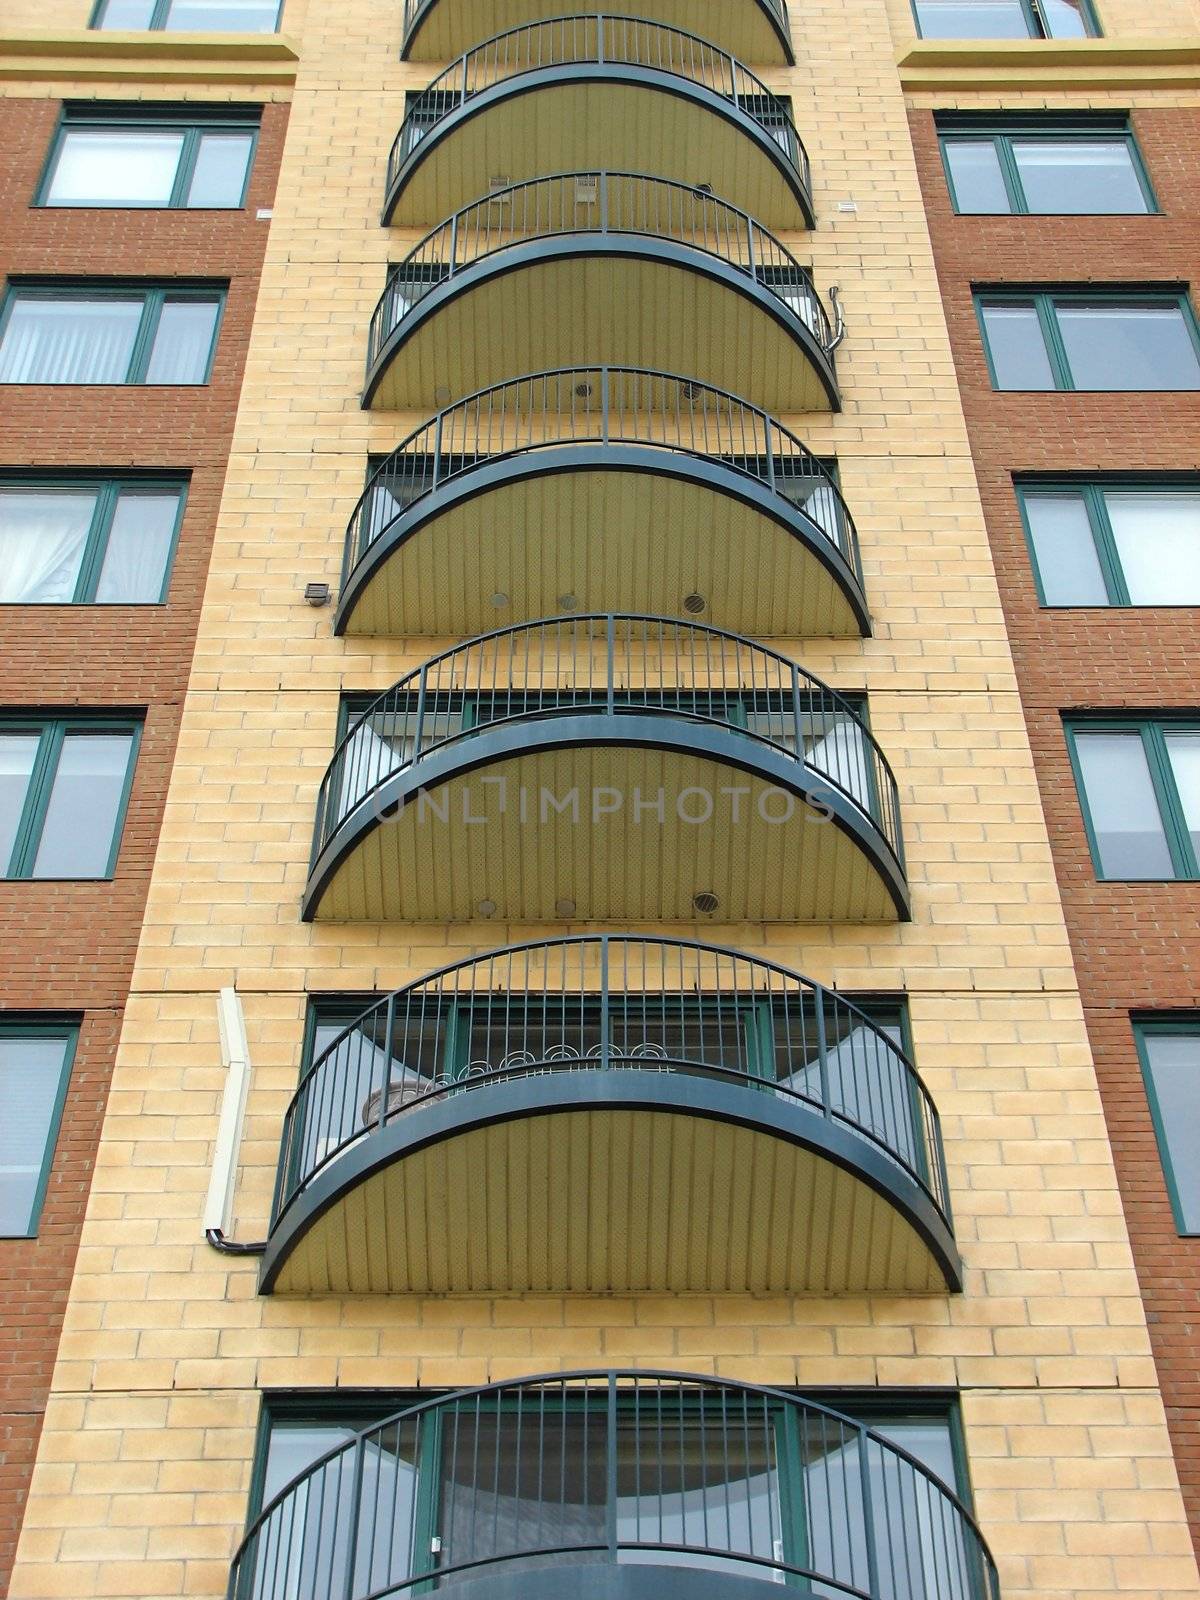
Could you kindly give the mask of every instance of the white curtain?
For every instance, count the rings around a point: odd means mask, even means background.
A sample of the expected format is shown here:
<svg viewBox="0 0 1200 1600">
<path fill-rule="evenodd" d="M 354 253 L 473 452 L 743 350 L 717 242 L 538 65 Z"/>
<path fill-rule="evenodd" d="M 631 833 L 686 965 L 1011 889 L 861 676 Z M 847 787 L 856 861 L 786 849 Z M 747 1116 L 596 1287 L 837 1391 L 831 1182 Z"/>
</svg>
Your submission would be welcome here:
<svg viewBox="0 0 1200 1600">
<path fill-rule="evenodd" d="M 65 133 L 50 186 L 49 199 L 52 204 L 165 206 L 170 199 L 183 142 L 183 134 L 166 132 L 149 134 L 128 130 L 76 130 Z"/>
<path fill-rule="evenodd" d="M 198 384 L 206 382 L 218 308 L 216 301 L 169 301 L 163 305 L 146 376 L 147 384 Z"/>
<path fill-rule="evenodd" d="M 0 383 L 124 383 L 143 310 L 142 297 L 133 300 L 68 298 L 53 300 L 17 293 L 0 350 Z"/>
<path fill-rule="evenodd" d="M 1111 492 L 1104 497 L 1130 599 L 1134 605 L 1200 605 L 1200 493 L 1163 493 Z"/>
<path fill-rule="evenodd" d="M 176 493 L 126 493 L 121 494 L 114 513 L 95 596 L 97 603 L 154 604 L 160 599 L 179 503 Z"/>
<path fill-rule="evenodd" d="M 277 31 L 278 0 L 173 0 L 168 12 L 167 27 L 173 31 L 270 32 Z"/>
<path fill-rule="evenodd" d="M 24 1233 L 29 1226 L 60 1079 L 65 1045 L 61 1036 L 0 1039 L 0 1233 Z"/>
<path fill-rule="evenodd" d="M 821 729 L 821 737 L 806 740 L 805 762 L 853 797 L 864 810 L 873 815 L 870 766 L 862 728 L 847 716 L 836 721 L 831 728 Z"/>
<path fill-rule="evenodd" d="M 0 493 L 0 603 L 69 603 L 73 598 L 95 505 L 95 493 L 85 490 L 55 493 L 15 489 Z"/>
</svg>

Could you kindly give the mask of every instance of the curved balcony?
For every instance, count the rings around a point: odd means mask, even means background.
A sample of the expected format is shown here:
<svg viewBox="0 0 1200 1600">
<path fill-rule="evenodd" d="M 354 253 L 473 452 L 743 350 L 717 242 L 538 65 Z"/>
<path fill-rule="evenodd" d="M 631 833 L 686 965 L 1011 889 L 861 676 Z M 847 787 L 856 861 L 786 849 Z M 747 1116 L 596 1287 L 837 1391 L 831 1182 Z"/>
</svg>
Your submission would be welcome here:
<svg viewBox="0 0 1200 1600">
<path fill-rule="evenodd" d="M 286 1113 L 263 1287 L 303 1293 L 586 1292 L 927 1292 L 961 1287 L 936 1108 L 892 1031 L 837 993 L 776 965 L 718 947 L 650 937 L 595 935 L 521 945 L 456 963 L 379 1001 L 330 1044 L 309 1067 Z"/>
<path fill-rule="evenodd" d="M 782 243 L 746 213 L 705 191 L 629 171 L 564 173 L 505 188 L 462 209 L 432 232 L 393 270 L 371 320 L 363 405 L 413 410 L 447 394 L 454 399 L 522 373 L 593 362 L 686 371 L 696 379 L 737 393 L 752 392 L 768 407 L 791 412 L 839 408 L 832 353 L 837 341 L 809 273 Z"/>
<path fill-rule="evenodd" d="M 785 0 L 739 0 L 736 4 L 716 9 L 698 0 L 653 0 L 643 20 L 709 36 L 715 46 L 748 61 L 790 66 L 795 61 Z M 513 6 L 486 0 L 404 0 L 402 60 L 444 62 L 469 51 L 478 40 L 490 38 L 514 22 Z M 519 10 L 520 23 L 544 22 L 560 15 L 555 0 L 522 0 Z"/>
<path fill-rule="evenodd" d="M 701 36 L 631 16 L 586 14 L 555 17 L 511 28 L 466 51 L 422 92 L 413 96 L 389 156 L 383 221 L 409 226 L 465 205 L 487 192 L 500 174 L 508 184 L 567 168 L 633 168 L 652 149 L 659 175 L 724 194 L 764 221 L 786 227 L 812 226 L 809 163 L 786 100 L 773 93 L 736 58 Z"/>
<path fill-rule="evenodd" d="M 796 1595 L 865 1600 L 1000 1600 L 996 1570 L 983 1536 L 966 1507 L 940 1477 L 882 1434 L 837 1411 L 779 1390 L 675 1373 L 607 1372 L 544 1375 L 423 1401 L 365 1429 L 331 1451 L 284 1488 L 253 1523 L 234 1560 L 230 1600 L 269 1600 L 293 1594 L 364 1600 L 448 1590 L 471 1600 L 671 1600 L 767 1600 L 766 1587 L 789 1586 Z"/>
<path fill-rule="evenodd" d="M 340 634 L 460 637 L 486 631 L 498 621 L 530 621 L 553 614 L 570 595 L 585 612 L 643 608 L 660 616 L 703 614 L 716 625 L 758 637 L 809 638 L 867 634 L 869 621 L 854 523 L 835 482 L 795 435 L 748 401 L 680 376 L 640 369 L 589 367 L 544 372 L 487 389 L 439 412 L 404 440 L 373 475 L 348 527 L 336 627 Z"/>
<path fill-rule="evenodd" d="M 321 784 L 313 854 L 303 908 L 305 919 L 446 921 L 498 916 L 503 920 L 695 921 L 697 914 L 733 921 L 887 921 L 908 915 L 895 780 L 882 753 L 851 704 L 784 657 L 734 634 L 660 618 L 611 614 L 560 618 L 486 634 L 435 657 L 375 700 L 344 737 Z"/>
</svg>

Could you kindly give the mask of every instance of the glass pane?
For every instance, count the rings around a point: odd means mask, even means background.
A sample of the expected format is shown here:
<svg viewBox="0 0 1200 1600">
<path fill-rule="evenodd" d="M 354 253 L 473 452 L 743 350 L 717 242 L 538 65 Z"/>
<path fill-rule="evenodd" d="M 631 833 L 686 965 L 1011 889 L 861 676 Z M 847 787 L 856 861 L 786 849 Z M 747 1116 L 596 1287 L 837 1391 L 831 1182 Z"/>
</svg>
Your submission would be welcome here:
<svg viewBox="0 0 1200 1600">
<path fill-rule="evenodd" d="M 954 138 L 946 141 L 944 149 L 953 184 L 956 209 L 961 214 L 1008 213 L 1011 209 L 995 141 L 991 139 L 972 140 Z"/>
<path fill-rule="evenodd" d="M 1159 1111 L 1159 1141 L 1165 1167 L 1169 1167 L 1178 1202 L 1182 1228 L 1200 1233 L 1200 1034 L 1193 1031 L 1172 1034 L 1155 1031 L 1145 1036 L 1145 1049 Z"/>
<path fill-rule="evenodd" d="M 121 493 L 114 514 L 95 597 L 98 603 L 157 603 L 161 598 L 179 505 L 179 496 L 174 492 L 142 493 L 127 490 Z"/>
<path fill-rule="evenodd" d="M 995 386 L 1001 390 L 1049 390 L 1055 387 L 1054 377 L 1036 309 L 1031 305 L 984 305 L 981 309 L 985 332 L 995 374 Z"/>
<path fill-rule="evenodd" d="M 170 200 L 183 141 L 182 133 L 145 134 L 128 130 L 98 131 L 68 131 L 61 143 L 47 199 L 53 204 L 166 206 Z"/>
<path fill-rule="evenodd" d="M 1093 214 L 1143 213 L 1148 209 L 1127 142 L 1122 138 L 1107 140 L 1068 139 L 1057 141 L 1034 139 L 1011 141 L 1029 211 L 1034 213 Z"/>
<path fill-rule="evenodd" d="M 12 853 L 26 800 L 28 787 L 40 741 L 38 734 L 0 733 L 0 874 L 7 873 L 11 868 Z"/>
<path fill-rule="evenodd" d="M 25 1234 L 36 1221 L 33 1210 L 61 1077 L 66 1041 L 62 1038 L 32 1036 L 23 1038 L 0 1037 L 0 1235 Z"/>
<path fill-rule="evenodd" d="M 250 134 L 205 134 L 201 138 L 186 203 L 191 208 L 210 207 L 215 208 L 240 207 L 242 200 L 248 163 L 253 141 Z"/>
<path fill-rule="evenodd" d="M 16 295 L 0 349 L 0 383 L 123 383 L 127 380 L 130 358 L 143 311 L 143 298 L 124 300 L 48 299 Z"/>
<path fill-rule="evenodd" d="M 68 734 L 64 739 L 32 874 L 38 878 L 95 878 L 107 875 L 129 761 L 131 736 L 115 734 Z"/>
<path fill-rule="evenodd" d="M 1025 494 L 1024 503 L 1045 602 L 1048 606 L 1071 605 L 1107 606 L 1110 602 L 1084 496 L 1072 493 Z"/>
<path fill-rule="evenodd" d="M 1200 387 L 1200 363 L 1182 310 L 1179 306 L 1058 305 L 1056 311 L 1076 390 L 1194 390 Z"/>
<path fill-rule="evenodd" d="M 1175 874 L 1143 743 L 1140 733 L 1084 733 L 1076 735 L 1076 749 L 1102 875 L 1120 879 L 1170 879 Z"/>
<path fill-rule="evenodd" d="M 151 384 L 201 384 L 207 381 L 218 309 L 216 301 L 169 301 L 163 305 L 145 381 Z"/>
<path fill-rule="evenodd" d="M 1200 605 L 1200 493 L 1162 493 L 1112 492 L 1103 496 L 1131 603 L 1138 605 Z"/>
<path fill-rule="evenodd" d="M 95 506 L 96 492 L 85 489 L 56 492 L 33 489 L 0 490 L 0 603 L 70 603 L 74 596 Z"/>
<path fill-rule="evenodd" d="M 917 11 L 921 35 L 926 38 L 1025 38 L 1030 36 L 1030 27 L 1021 0 L 917 0 Z"/>
<path fill-rule="evenodd" d="M 1194 856 L 1193 866 L 1200 861 L 1200 732 L 1166 733 L 1165 742 Z"/>
<path fill-rule="evenodd" d="M 1052 37 L 1086 37 L 1091 33 L 1085 18 L 1085 0 L 1038 0 L 1048 35 Z"/>
<path fill-rule="evenodd" d="M 278 0 L 171 0 L 165 26 L 170 31 L 272 32 L 277 28 Z"/>
<path fill-rule="evenodd" d="M 338 1444 L 346 1442 L 356 1430 L 351 1424 L 331 1420 L 327 1422 L 276 1422 L 271 1425 L 267 1448 L 267 1456 L 261 1500 L 261 1506 L 266 1506 L 285 1486 Z"/>
<path fill-rule="evenodd" d="M 149 28 L 154 8 L 154 0 L 108 0 L 96 26 L 105 30 L 139 30 Z"/>
</svg>

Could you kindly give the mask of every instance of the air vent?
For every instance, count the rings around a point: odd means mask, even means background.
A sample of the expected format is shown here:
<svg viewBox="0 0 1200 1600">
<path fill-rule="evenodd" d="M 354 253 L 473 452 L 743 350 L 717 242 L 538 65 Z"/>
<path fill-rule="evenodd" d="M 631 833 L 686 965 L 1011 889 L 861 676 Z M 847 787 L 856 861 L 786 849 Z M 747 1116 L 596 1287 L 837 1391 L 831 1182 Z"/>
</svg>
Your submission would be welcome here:
<svg viewBox="0 0 1200 1600">
<path fill-rule="evenodd" d="M 707 602 L 704 596 L 694 592 L 686 595 L 683 602 L 684 610 L 690 615 L 699 615 L 705 611 Z"/>
<path fill-rule="evenodd" d="M 710 915 L 716 912 L 719 907 L 719 899 L 713 892 L 702 892 L 695 895 L 693 899 L 693 906 L 696 912 L 703 915 Z"/>
<path fill-rule="evenodd" d="M 698 400 L 703 392 L 703 386 L 697 383 L 689 382 L 680 383 L 679 393 L 681 400 L 690 404 Z"/>
</svg>

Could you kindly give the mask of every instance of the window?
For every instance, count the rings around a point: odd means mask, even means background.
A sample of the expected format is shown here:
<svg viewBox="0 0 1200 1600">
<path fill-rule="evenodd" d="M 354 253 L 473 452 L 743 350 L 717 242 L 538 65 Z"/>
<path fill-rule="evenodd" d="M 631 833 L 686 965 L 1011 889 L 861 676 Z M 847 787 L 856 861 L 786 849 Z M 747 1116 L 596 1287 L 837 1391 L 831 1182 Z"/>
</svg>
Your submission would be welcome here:
<svg viewBox="0 0 1200 1600">
<path fill-rule="evenodd" d="M 108 30 L 144 30 L 238 32 L 274 32 L 278 30 L 283 0 L 98 0 L 92 23 L 93 28 Z"/>
<path fill-rule="evenodd" d="M 78 1032 L 77 1024 L 59 1021 L 6 1019 L 0 1023 L 0 1237 L 29 1237 L 35 1235 L 55 1146 Z"/>
<path fill-rule="evenodd" d="M 0 723 L 0 876 L 29 879 L 105 879 L 114 872 L 138 740 L 137 726 L 97 719 L 76 719 L 46 722 L 6 719 Z"/>
<path fill-rule="evenodd" d="M 256 121 L 210 118 L 200 121 L 185 113 L 106 113 L 93 107 L 69 108 L 56 138 L 40 193 L 41 204 L 54 206 L 178 208 L 236 208 L 242 206 L 255 139 Z"/>
<path fill-rule="evenodd" d="M 1134 1031 L 1159 1148 L 1160 1157 L 1179 1234 L 1200 1235 L 1200 1019 L 1176 1020 L 1150 1018 L 1134 1022 Z"/>
<path fill-rule="evenodd" d="M 1041 602 L 1047 606 L 1157 606 L 1200 605 L 1200 484 L 1089 484 L 1028 482 L 1017 487 Z"/>
<path fill-rule="evenodd" d="M 0 604 L 156 604 L 165 599 L 168 575 L 185 499 L 184 484 L 144 480 L 0 479 Z"/>
<path fill-rule="evenodd" d="M 208 382 L 224 296 L 222 290 L 95 287 L 68 288 L 40 285 L 11 287 L 0 318 L 0 383 L 194 385 Z"/>
<path fill-rule="evenodd" d="M 1089 0 L 913 0 L 918 32 L 922 38 L 1077 38 L 1095 35 L 1099 33 Z"/>
<path fill-rule="evenodd" d="M 643 1380 L 637 1391 L 617 1392 L 615 1509 L 621 1541 L 675 1546 L 670 1563 L 730 1570 L 729 1561 L 701 1549 L 744 1551 L 764 1562 L 759 1577 L 780 1560 L 847 1572 L 868 1536 L 853 1486 L 866 1466 L 874 1493 L 888 1499 L 898 1520 L 876 1532 L 892 1553 L 888 1593 L 896 1600 L 926 1600 L 934 1572 L 947 1575 L 937 1600 L 966 1600 L 982 1593 L 981 1575 L 928 1504 L 910 1504 L 894 1467 L 874 1454 L 860 1464 L 857 1445 L 820 1413 L 788 1413 L 765 1396 L 696 1391 L 681 1399 L 673 1385 Z M 491 1561 L 549 1549 L 571 1564 L 574 1546 L 603 1547 L 607 1488 L 594 1477 L 606 1453 L 605 1391 L 565 1399 L 533 1387 L 526 1397 L 514 1387 L 497 1407 L 494 1396 L 466 1398 L 439 1426 L 415 1428 L 411 1421 L 376 1435 L 380 1449 L 364 1472 L 363 1506 L 376 1505 L 368 1554 L 381 1593 L 405 1572 Z M 346 1400 L 315 1396 L 264 1401 L 248 1521 L 328 1452 L 408 1407 L 432 1398 L 425 1393 Z M 248 1597 L 276 1594 L 285 1569 L 303 1592 L 340 1593 L 351 1539 L 341 1544 L 316 1534 L 329 1526 L 354 1527 L 353 1474 L 335 1467 L 300 1493 L 289 1516 L 303 1516 L 306 1526 L 258 1545 L 258 1567 L 243 1591 Z M 968 1506 L 971 1499 L 956 1402 L 832 1392 L 812 1396 L 815 1401 L 867 1425 L 913 1456 Z M 625 1558 L 655 1561 L 653 1548 Z"/>
<path fill-rule="evenodd" d="M 1002 390 L 1155 391 L 1200 389 L 1200 342 L 1187 296 L 1178 293 L 1119 296 L 1113 294 L 1032 292 L 1027 294 L 982 293 L 976 299 L 994 389 Z"/>
<path fill-rule="evenodd" d="M 1098 874 L 1103 879 L 1134 880 L 1194 879 L 1200 876 L 1200 718 L 1138 721 L 1095 719 L 1069 724 L 1067 730 L 1084 817 Z"/>
<path fill-rule="evenodd" d="M 950 119 L 939 123 L 942 152 L 952 201 L 959 214 L 1127 214 L 1152 212 L 1156 207 L 1131 133 L 1125 125 L 1047 123 L 1042 126 L 987 127 L 977 122 Z"/>
</svg>

